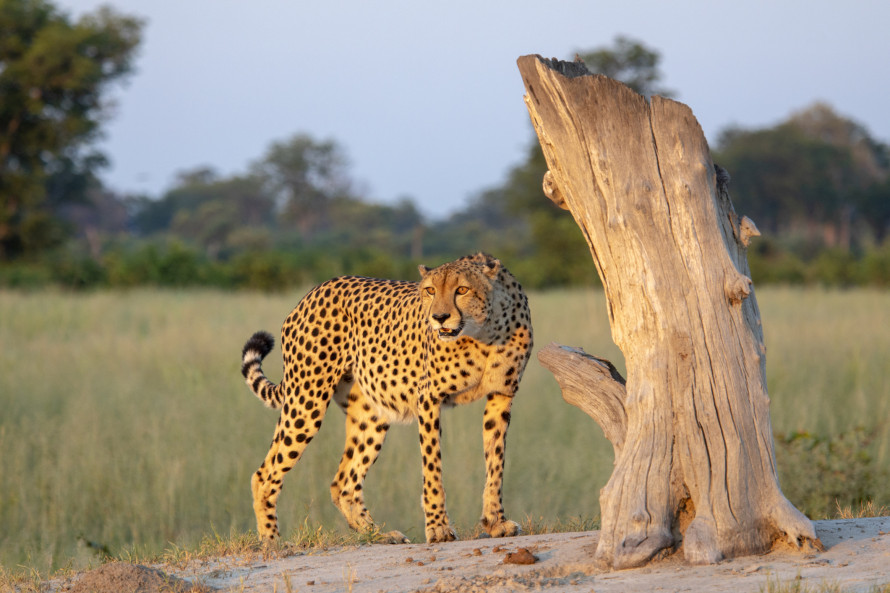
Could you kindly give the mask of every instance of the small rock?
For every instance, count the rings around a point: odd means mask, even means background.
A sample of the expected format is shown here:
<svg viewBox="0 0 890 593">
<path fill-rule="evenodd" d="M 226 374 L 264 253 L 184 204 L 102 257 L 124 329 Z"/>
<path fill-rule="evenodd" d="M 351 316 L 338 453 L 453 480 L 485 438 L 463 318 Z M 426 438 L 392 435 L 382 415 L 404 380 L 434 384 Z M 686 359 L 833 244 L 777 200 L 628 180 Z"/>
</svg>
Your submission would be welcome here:
<svg viewBox="0 0 890 593">
<path fill-rule="evenodd" d="M 472 551 L 472 555 L 475 556 L 482 556 L 482 552 L 480 548 L 476 548 Z"/>
<path fill-rule="evenodd" d="M 534 564 L 538 560 L 527 548 L 520 548 L 519 550 L 513 553 L 508 553 L 503 562 L 506 564 L 512 564 L 525 565 Z"/>
</svg>

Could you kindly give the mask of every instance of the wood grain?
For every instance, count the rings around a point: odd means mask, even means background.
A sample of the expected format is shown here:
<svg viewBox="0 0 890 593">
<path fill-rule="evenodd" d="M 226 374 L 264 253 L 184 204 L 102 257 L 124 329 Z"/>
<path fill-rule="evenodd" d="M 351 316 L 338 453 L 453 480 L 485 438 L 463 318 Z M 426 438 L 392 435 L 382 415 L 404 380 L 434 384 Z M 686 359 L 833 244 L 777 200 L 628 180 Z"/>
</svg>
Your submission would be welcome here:
<svg viewBox="0 0 890 593">
<path fill-rule="evenodd" d="M 788 502 L 778 487 L 766 386 L 763 335 L 746 256 L 747 243 L 757 232 L 753 222 L 735 215 L 727 189 L 728 175 L 715 168 L 703 133 L 689 106 L 657 96 L 648 101 L 618 81 L 579 71 L 578 65 L 525 55 L 517 61 L 527 93 L 524 98 L 550 170 L 544 180 L 548 198 L 570 211 L 585 236 L 605 290 L 613 338 L 626 358 L 628 378 L 625 386 L 589 357 L 554 346 L 538 355 L 560 382 L 564 398 L 590 413 L 617 450 L 614 471 L 600 495 L 602 530 L 595 558 L 613 569 L 637 566 L 679 546 L 692 563 L 714 563 L 726 557 L 764 552 L 780 539 L 806 551 L 819 546 L 812 523 Z"/>
</svg>

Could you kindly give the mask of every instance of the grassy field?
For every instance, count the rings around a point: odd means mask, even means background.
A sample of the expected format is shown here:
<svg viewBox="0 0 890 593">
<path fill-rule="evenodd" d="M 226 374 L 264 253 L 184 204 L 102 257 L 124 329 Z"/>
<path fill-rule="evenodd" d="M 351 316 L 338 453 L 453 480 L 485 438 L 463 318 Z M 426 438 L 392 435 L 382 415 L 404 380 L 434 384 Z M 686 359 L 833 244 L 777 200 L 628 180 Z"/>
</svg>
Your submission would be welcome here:
<svg viewBox="0 0 890 593">
<path fill-rule="evenodd" d="M 254 330 L 276 331 L 301 294 L 274 295 L 134 290 L 83 294 L 0 292 L 0 564 L 9 568 L 22 564 L 43 569 L 86 562 L 103 546 L 111 552 L 157 553 L 169 545 L 192 546 L 209 534 L 253 529 L 249 477 L 264 457 L 277 414 L 263 407 L 244 387 L 239 371 L 240 348 Z M 890 292 L 771 289 L 758 290 L 768 349 L 768 372 L 774 431 L 783 438 L 778 454 L 783 467 L 783 487 L 795 503 L 817 505 L 805 510 L 821 518 L 835 493 L 826 491 L 812 504 L 802 500 L 830 477 L 846 487 L 859 478 L 869 496 L 890 496 L 885 470 L 890 460 L 890 432 L 884 422 L 890 415 Z M 610 474 L 613 451 L 591 419 L 562 401 L 555 380 L 533 360 L 516 400 L 508 445 L 505 505 L 511 518 L 545 523 L 587 521 L 598 514 L 598 492 Z M 418 540 L 423 538 L 420 467 L 415 426 L 396 426 L 366 483 L 366 497 L 375 519 Z M 332 407 L 324 426 L 296 469 L 289 474 L 279 506 L 283 533 L 308 525 L 347 530 L 329 499 L 328 486 L 342 450 L 343 415 Z M 530 298 L 538 347 L 557 340 L 624 364 L 610 338 L 603 296 L 597 291 L 538 292 Z M 480 512 L 483 477 L 480 403 L 443 415 L 445 481 L 451 518 L 465 535 L 472 530 Z M 264 368 L 274 381 L 281 377 L 279 349 L 274 350 Z"/>
</svg>

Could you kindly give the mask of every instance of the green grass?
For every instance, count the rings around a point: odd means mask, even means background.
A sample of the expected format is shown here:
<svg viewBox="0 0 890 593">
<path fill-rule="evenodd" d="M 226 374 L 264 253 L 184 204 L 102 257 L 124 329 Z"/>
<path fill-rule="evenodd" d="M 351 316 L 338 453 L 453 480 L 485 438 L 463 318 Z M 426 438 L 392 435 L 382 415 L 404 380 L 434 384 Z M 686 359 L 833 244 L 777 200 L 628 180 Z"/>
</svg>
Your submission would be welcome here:
<svg viewBox="0 0 890 593">
<path fill-rule="evenodd" d="M 263 407 L 241 382 L 239 356 L 244 341 L 257 329 L 276 331 L 302 293 L 268 295 L 206 291 L 136 291 L 74 294 L 60 292 L 0 293 L 0 566 L 46 569 L 94 563 L 104 548 L 116 556 L 160 554 L 164 549 L 198 549 L 210 534 L 243 534 L 254 528 L 248 480 L 265 455 L 277 414 Z M 890 413 L 890 374 L 884 370 L 890 351 L 890 292 L 758 289 L 768 349 L 767 364 L 774 430 L 781 435 L 806 432 L 831 438 L 861 425 L 874 436 L 867 443 L 870 462 L 877 470 L 888 466 L 888 427 L 876 424 Z M 589 526 L 598 514 L 598 493 L 611 472 L 613 450 L 594 421 L 563 401 L 553 377 L 532 360 L 516 401 L 509 438 L 504 495 L 508 515 L 532 528 Z M 320 433 L 294 471 L 289 474 L 278 507 L 284 535 L 298 542 L 321 529 L 348 536 L 346 525 L 329 500 L 328 484 L 337 466 L 343 442 L 343 415 L 333 406 Z M 415 426 L 395 426 L 366 483 L 366 500 L 377 521 L 416 540 L 423 540 L 420 463 Z M 623 360 L 610 338 L 603 297 L 599 291 L 575 290 L 532 294 L 531 303 L 538 348 L 554 340 L 611 359 L 623 370 Z M 444 469 L 450 516 L 464 536 L 472 535 L 479 515 L 484 474 L 481 447 L 481 402 L 443 414 Z M 280 350 L 274 350 L 264 368 L 274 381 L 281 377 Z M 890 492 L 885 480 L 879 494 Z M 844 507 L 859 502 L 839 500 Z"/>
</svg>

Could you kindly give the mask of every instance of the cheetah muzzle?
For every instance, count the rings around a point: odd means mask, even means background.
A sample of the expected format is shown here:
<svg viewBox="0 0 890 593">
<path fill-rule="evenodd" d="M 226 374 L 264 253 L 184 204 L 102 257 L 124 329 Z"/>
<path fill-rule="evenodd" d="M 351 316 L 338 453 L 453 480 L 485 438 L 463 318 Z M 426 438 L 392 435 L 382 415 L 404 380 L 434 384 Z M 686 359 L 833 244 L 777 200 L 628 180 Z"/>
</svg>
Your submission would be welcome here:
<svg viewBox="0 0 890 593">
<path fill-rule="evenodd" d="M 277 386 L 266 378 L 260 365 L 275 343 L 270 334 L 258 331 L 242 348 L 242 373 L 254 394 L 267 406 L 281 410 L 269 453 L 252 478 L 253 504 L 260 536 L 270 542 L 279 537 L 276 506 L 285 474 L 293 468 L 317 432 L 332 399 L 345 411 L 347 443 L 330 488 L 332 500 L 354 530 L 380 534 L 363 500 L 363 480 L 380 452 L 390 423 L 417 421 L 422 455 L 423 501 L 426 542 L 448 541 L 457 538 L 447 515 L 442 475 L 440 421 L 441 407 L 484 399 L 483 438 L 486 478 L 480 523 L 493 538 L 518 534 L 520 526 L 505 518 L 502 501 L 505 442 L 513 399 L 531 352 L 533 337 L 528 301 L 520 285 L 499 260 L 480 252 L 431 269 L 420 265 L 421 282 L 383 280 L 358 277 L 338 277 L 310 290 L 286 319 L 281 330 L 284 376 Z M 408 541 L 402 533 L 395 531 L 378 536 L 386 542 Z"/>
<path fill-rule="evenodd" d="M 459 337 L 463 328 L 462 324 L 456 328 L 452 329 L 444 327 L 439 327 L 436 331 L 439 338 L 445 341 L 451 341 Z"/>
</svg>

